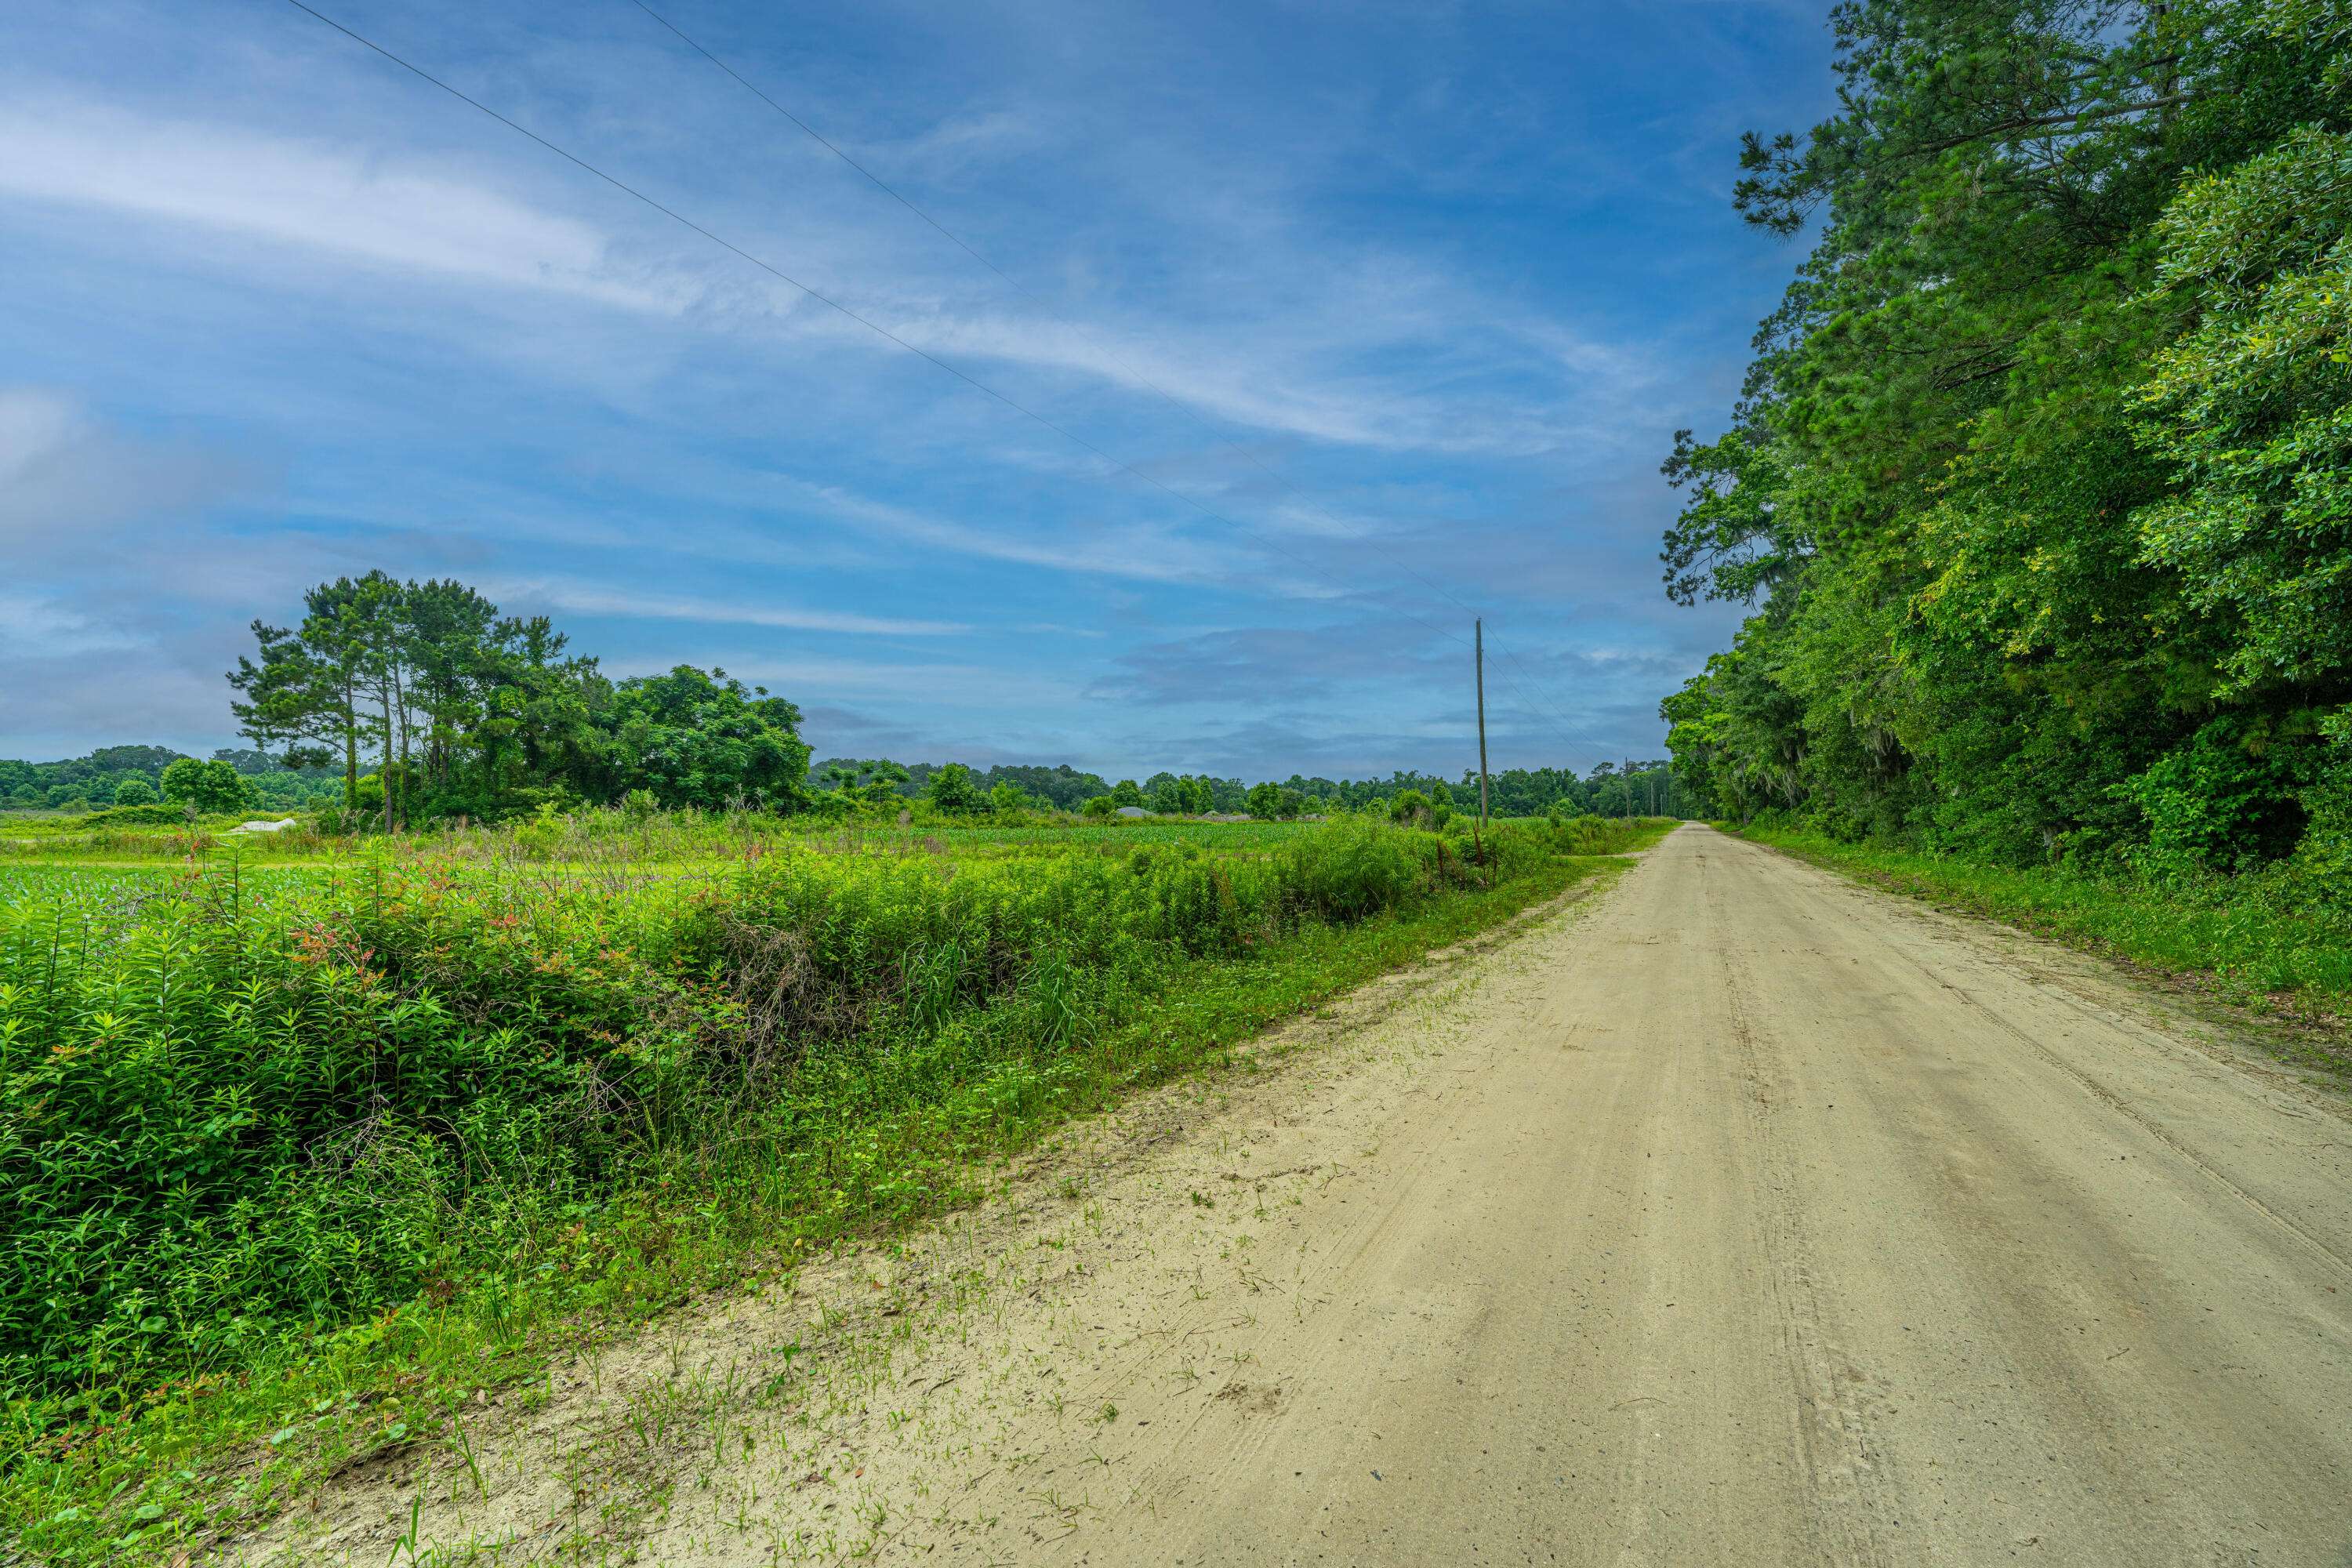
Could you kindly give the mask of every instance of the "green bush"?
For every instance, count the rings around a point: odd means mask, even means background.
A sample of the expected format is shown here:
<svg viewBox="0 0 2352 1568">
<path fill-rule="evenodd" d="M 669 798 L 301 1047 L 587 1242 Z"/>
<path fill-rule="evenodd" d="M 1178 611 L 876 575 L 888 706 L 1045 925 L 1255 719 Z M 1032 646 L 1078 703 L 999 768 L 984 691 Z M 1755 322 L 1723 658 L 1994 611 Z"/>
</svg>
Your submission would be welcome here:
<svg viewBox="0 0 2352 1568">
<path fill-rule="evenodd" d="M 254 807 L 259 802 L 254 785 L 229 763 L 218 760 L 203 762 L 183 756 L 164 767 L 160 777 L 160 792 L 164 801 L 186 805 L 204 815 L 228 815 Z"/>
<path fill-rule="evenodd" d="M 90 829 L 138 826 L 186 826 L 189 814 L 183 805 L 157 803 L 117 806 L 87 814 L 72 825 L 78 828 Z"/>
<path fill-rule="evenodd" d="M 1109 855 L 1084 847 L 958 857 L 821 853 L 798 841 L 732 837 L 739 852 L 708 871 L 643 874 L 642 860 L 540 866 L 593 854 L 600 825 L 545 814 L 519 831 L 464 836 L 416 862 L 266 877 L 228 864 L 165 879 L 138 872 L 37 884 L 0 907 L 0 1383 L 41 1396 L 245 1362 L 270 1345 L 393 1310 L 438 1280 L 570 1265 L 551 1238 L 584 1215 L 758 1153 L 752 1181 L 817 1183 L 798 1163 L 842 1124 L 897 1105 L 955 1102 L 981 1117 L 990 1084 L 1043 1082 L 1055 1059 L 1132 1017 L 1188 962 L 1247 955 L 1302 928 L 1363 921 L 1539 859 L 1541 839 L 1498 826 L 1481 868 L 1444 837 L 1352 818 L 1223 853 L 1174 841 Z M 652 819 L 621 847 L 702 840 L 718 831 Z"/>
<path fill-rule="evenodd" d="M 2301 835 L 2308 816 L 2298 797 L 2298 770 L 2313 760 L 2309 749 L 2270 744 L 2267 730 L 2232 715 L 2208 722 L 2187 743 L 2163 754 L 2145 771 L 2113 787 L 2113 793 L 2137 806 L 2146 821 L 2147 842 L 2131 856 L 2143 869 L 2160 876 L 2256 868 L 2288 854 Z"/>
<path fill-rule="evenodd" d="M 1555 852 L 1574 855 L 1611 855 L 1626 853 L 1673 823 L 1669 818 L 1608 818 L 1588 814 L 1571 815 L 1557 807 L 1546 821 Z"/>
</svg>

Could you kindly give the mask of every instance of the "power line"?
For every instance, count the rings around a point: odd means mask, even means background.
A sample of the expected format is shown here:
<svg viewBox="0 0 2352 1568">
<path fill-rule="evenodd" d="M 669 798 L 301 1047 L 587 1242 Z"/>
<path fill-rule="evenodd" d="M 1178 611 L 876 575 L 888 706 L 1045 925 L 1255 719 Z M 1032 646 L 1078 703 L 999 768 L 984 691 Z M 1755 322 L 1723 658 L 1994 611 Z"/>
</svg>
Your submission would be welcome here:
<svg viewBox="0 0 2352 1568">
<path fill-rule="evenodd" d="M 1359 592 L 1331 572 L 1266 538 L 1213 508 L 1124 461 L 1091 441 L 767 261 L 666 204 L 474 98 L 446 80 L 300 0 L 287 0 L 289 5 L 593 176 L 981 393 L 1082 448 L 1108 465 L 1197 510 L 1205 517 L 1332 584 L 1345 595 Z M 1470 642 L 1412 612 L 1374 599 L 1372 603 L 1431 633 L 1468 648 Z"/>
<path fill-rule="evenodd" d="M 1120 354 L 1036 294 L 888 183 L 643 0 L 631 0 L 639 10 L 888 197 L 983 267 L 1037 310 L 1048 315 L 1199 426 L 1203 432 L 1297 496 L 1323 519 L 1461 611 L 1476 618 L 1484 613 L 1385 548 L 1374 536 L 1356 530 L 1330 511 L 1317 498 L 1206 420 L 1190 404 L 1171 394 Z M 1552 721 L 1562 727 L 1562 740 L 1596 748 L 1591 737 L 1575 733 L 1546 693 L 1541 707 L 1549 709 Z M 1498 637 L 1497 647 L 1539 691 L 1543 688 Z"/>
<path fill-rule="evenodd" d="M 1123 460 L 1058 423 L 904 338 L 824 292 L 795 279 L 758 256 L 475 99 L 447 82 L 299 0 L 287 0 L 293 6 L 412 74 L 861 326 L 1082 448 L 1115 468 L 1197 510 L 1204 516 L 1328 581 L 1345 595 L 1358 592 L 1333 574 Z M 1395 605 L 1383 605 L 1389 612 L 1467 647 L 1470 643 L 1442 627 Z"/>
</svg>

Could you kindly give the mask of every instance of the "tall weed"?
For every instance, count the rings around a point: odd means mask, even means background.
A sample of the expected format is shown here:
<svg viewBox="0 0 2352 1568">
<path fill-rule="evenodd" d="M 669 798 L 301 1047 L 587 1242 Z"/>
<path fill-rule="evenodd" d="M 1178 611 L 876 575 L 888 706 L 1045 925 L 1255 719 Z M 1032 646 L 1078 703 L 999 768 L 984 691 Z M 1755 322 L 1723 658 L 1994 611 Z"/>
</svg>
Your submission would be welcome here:
<svg viewBox="0 0 2352 1568">
<path fill-rule="evenodd" d="M 1224 854 L 1177 837 L 974 856 L 845 853 L 742 832 L 726 859 L 659 860 L 644 850 L 705 852 L 715 840 L 696 823 L 613 816 L 610 858 L 556 820 L 453 839 L 437 854 L 271 871 L 217 858 L 165 873 L 49 878 L 16 871 L 0 921 L 0 1384 L 59 1413 L 89 1412 L 136 1382 L 204 1376 L 487 1274 L 584 1267 L 558 1239 L 604 1207 L 677 1189 L 716 1189 L 715 1172 L 759 1169 L 769 1194 L 824 1193 L 848 1204 L 918 1200 L 871 1185 L 898 1176 L 806 1167 L 812 1150 L 837 1151 L 839 1129 L 920 1109 L 995 1128 L 1051 1100 L 1061 1060 L 1113 1033 L 1186 964 L 1243 957 L 1306 927 L 1346 924 L 1511 874 L 1553 851 L 1555 828 L 1498 825 L 1481 867 L 1444 837 L 1351 818 Z"/>
</svg>

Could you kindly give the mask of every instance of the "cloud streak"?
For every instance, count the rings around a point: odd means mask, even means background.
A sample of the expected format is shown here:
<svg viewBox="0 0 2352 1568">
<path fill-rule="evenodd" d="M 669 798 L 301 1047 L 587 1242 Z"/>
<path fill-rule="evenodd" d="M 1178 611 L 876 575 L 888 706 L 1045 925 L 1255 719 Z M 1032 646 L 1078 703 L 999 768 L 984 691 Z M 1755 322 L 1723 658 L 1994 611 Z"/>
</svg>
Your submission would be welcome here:
<svg viewBox="0 0 2352 1568">
<path fill-rule="evenodd" d="M 800 607 L 782 603 L 733 600 L 668 592 L 638 592 L 564 579 L 493 580 L 484 589 L 498 600 L 578 615 L 751 626 L 843 635 L 914 637 L 951 637 L 969 633 L 972 628 L 966 623 L 873 616 Z"/>
<path fill-rule="evenodd" d="M 363 264 L 519 289 L 551 290 L 630 310 L 677 315 L 691 300 L 674 282 L 624 279 L 610 258 L 610 241 L 588 224 L 545 211 L 454 174 L 320 142 L 302 143 L 219 124 L 150 119 L 70 101 L 53 100 L 0 111 L 0 189 L 22 200 L 89 207 L 321 252 Z"/>
<path fill-rule="evenodd" d="M 1192 765 L 1286 773 L 1301 760 L 1450 767 L 1463 749 L 1465 653 L 1430 631 L 1482 614 L 1590 739 L 1543 735 L 1545 708 L 1488 675 L 1497 740 L 1539 753 L 1653 752 L 1656 704 L 1724 628 L 1658 599 L 1654 536 L 1673 506 L 1654 471 L 1672 429 L 1717 417 L 1782 266 L 1708 203 L 1688 105 L 1727 124 L 1804 123 L 1812 106 L 1790 88 L 1826 47 L 1805 16 L 1727 7 L 1266 9 L 1213 0 L 1181 19 L 1051 0 L 1011 11 L 866 9 L 793 19 L 735 0 L 695 0 L 694 32 L 1020 281 L 1012 290 L 625 6 L 614 14 L 351 0 L 387 45 L 1239 526 L 1232 531 L 865 331 L 312 24 L 224 0 L 16 0 L 0 67 L 0 755 L 139 738 L 226 741 L 226 668 L 253 617 L 289 619 L 308 582 L 372 568 L 475 581 L 515 613 L 548 612 L 617 673 L 718 659 L 863 733 L 936 754 L 1032 752 L 1128 774 Z"/>
</svg>

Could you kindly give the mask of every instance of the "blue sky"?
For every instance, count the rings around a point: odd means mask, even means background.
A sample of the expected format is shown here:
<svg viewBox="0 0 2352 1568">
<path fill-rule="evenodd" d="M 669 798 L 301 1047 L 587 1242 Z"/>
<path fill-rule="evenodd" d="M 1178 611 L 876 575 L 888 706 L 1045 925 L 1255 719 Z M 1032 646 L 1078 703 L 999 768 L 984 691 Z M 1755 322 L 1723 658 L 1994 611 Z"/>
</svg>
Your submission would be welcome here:
<svg viewBox="0 0 2352 1568">
<path fill-rule="evenodd" d="M 255 618 L 290 619 L 308 584 L 371 568 L 474 582 L 510 613 L 546 613 L 615 675 L 712 664 L 794 699 L 816 753 L 1073 763 L 1119 777 L 1166 768 L 1258 777 L 1474 763 L 1467 607 L 1486 615 L 1493 765 L 1574 765 L 1662 751 L 1655 703 L 1727 638 L 1735 614 L 1665 604 L 1654 552 L 1674 500 L 1655 471 L 1677 426 L 1717 428 L 1794 253 L 1739 225 L 1727 205 L 1738 132 L 1811 124 L 1830 96 L 1823 6 L 1721 3 L 1601 5 L 773 5 L 650 0 L 656 8 L 1004 270 L 1011 288 L 623 0 L 553 4 L 318 0 L 319 8 L 1083 438 L 1139 479 L 793 290 L 276 0 L 9 0 L 0 33 L 0 756 L 59 757 L 115 742 L 233 744 L 224 679 Z"/>
</svg>

